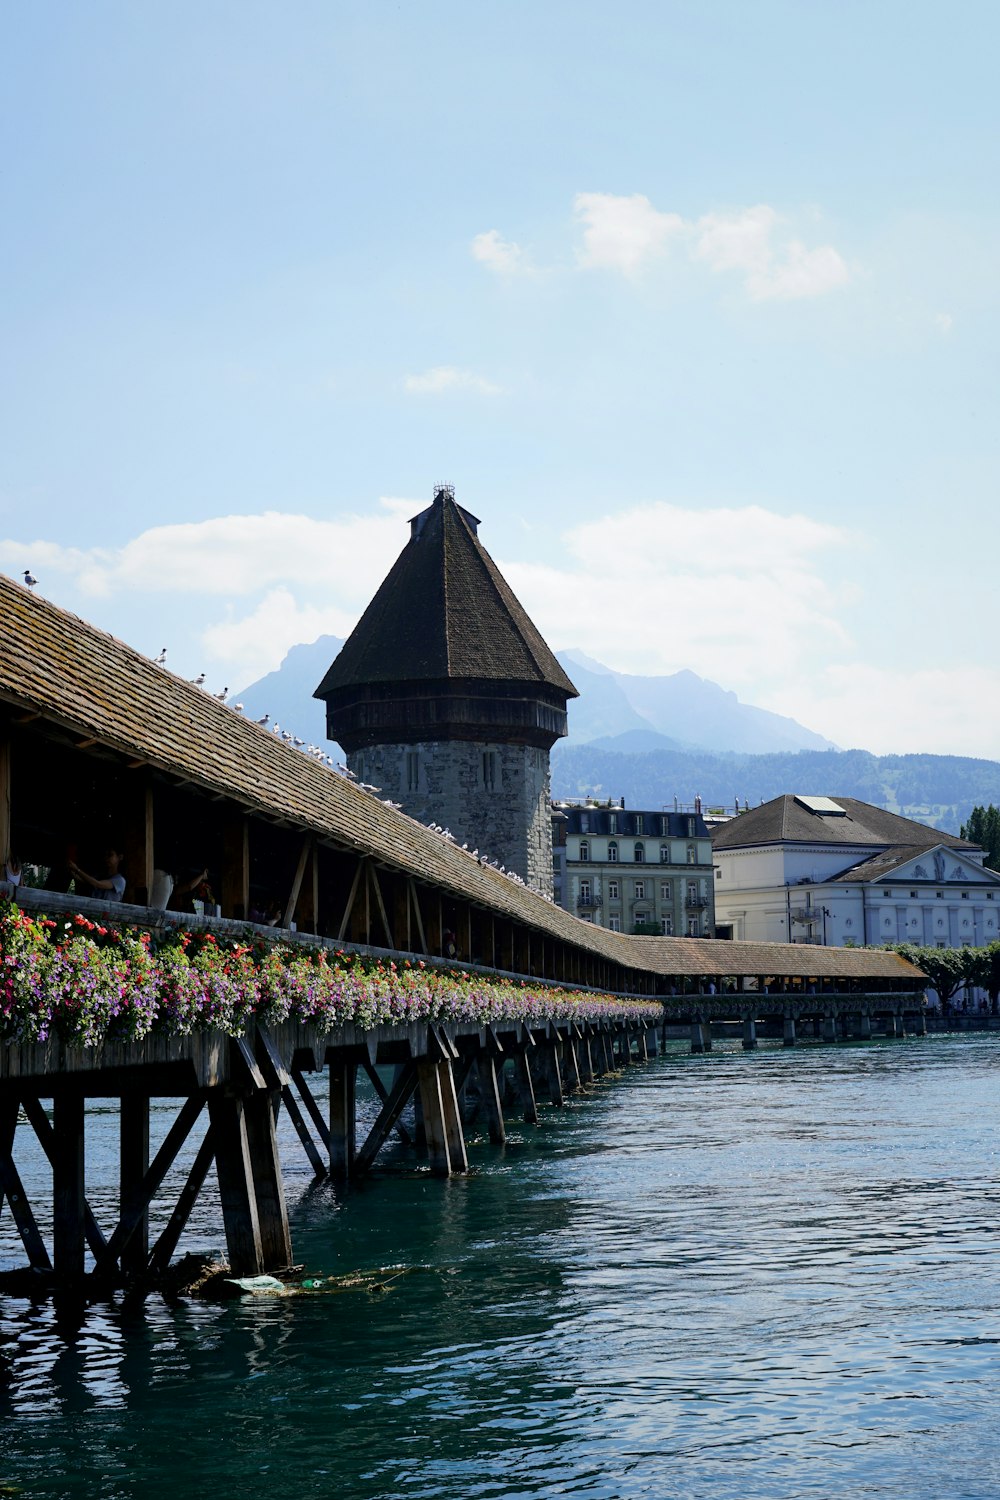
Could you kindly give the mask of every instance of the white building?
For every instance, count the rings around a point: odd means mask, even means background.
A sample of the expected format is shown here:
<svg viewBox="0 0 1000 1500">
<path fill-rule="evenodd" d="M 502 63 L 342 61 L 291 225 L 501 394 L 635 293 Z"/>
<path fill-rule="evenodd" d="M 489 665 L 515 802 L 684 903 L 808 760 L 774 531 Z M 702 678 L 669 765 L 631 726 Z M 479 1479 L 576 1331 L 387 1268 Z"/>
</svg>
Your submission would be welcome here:
<svg viewBox="0 0 1000 1500">
<path fill-rule="evenodd" d="M 1000 874 L 985 867 L 982 848 L 855 799 L 785 795 L 744 813 L 713 831 L 717 936 L 736 939 L 821 944 L 836 946 L 908 942 L 923 946 L 982 946 L 1000 937 Z"/>
</svg>

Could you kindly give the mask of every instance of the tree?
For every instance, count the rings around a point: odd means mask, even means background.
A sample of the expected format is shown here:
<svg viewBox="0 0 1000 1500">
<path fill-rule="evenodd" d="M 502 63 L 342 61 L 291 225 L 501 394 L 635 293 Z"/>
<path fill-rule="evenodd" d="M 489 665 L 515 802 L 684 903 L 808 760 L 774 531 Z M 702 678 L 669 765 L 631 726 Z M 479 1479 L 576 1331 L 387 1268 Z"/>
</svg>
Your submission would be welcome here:
<svg viewBox="0 0 1000 1500">
<path fill-rule="evenodd" d="M 946 1009 L 954 995 L 972 976 L 971 972 L 977 961 L 974 957 L 981 949 L 921 947 L 909 944 L 890 945 L 924 973 L 939 997 L 942 1009 Z"/>
<path fill-rule="evenodd" d="M 985 849 L 987 867 L 994 869 L 1000 868 L 1000 808 L 991 803 L 986 807 L 978 805 L 973 808 L 967 823 L 961 825 L 960 837 Z"/>
</svg>

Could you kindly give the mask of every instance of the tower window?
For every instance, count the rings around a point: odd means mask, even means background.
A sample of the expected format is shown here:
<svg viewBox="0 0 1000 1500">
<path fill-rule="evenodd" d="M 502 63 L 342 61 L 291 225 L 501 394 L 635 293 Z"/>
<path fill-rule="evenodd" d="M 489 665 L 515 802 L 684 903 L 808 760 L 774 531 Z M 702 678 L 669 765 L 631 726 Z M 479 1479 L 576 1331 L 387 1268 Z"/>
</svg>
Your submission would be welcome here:
<svg viewBox="0 0 1000 1500">
<path fill-rule="evenodd" d="M 416 792 L 419 788 L 419 752 L 409 750 L 406 754 L 406 779 L 408 792 Z"/>
<path fill-rule="evenodd" d="M 495 790 L 496 780 L 496 751 L 483 751 L 483 779 L 484 787 L 490 791 Z"/>
</svg>

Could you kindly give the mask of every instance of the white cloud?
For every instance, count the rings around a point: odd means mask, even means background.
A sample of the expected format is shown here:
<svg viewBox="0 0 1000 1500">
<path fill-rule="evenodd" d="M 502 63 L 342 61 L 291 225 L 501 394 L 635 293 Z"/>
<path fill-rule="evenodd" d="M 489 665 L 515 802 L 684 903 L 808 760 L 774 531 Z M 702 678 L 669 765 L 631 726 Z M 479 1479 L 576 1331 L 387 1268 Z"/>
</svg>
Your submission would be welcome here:
<svg viewBox="0 0 1000 1500">
<path fill-rule="evenodd" d="M 471 253 L 475 259 L 497 274 L 510 275 L 529 269 L 528 259 L 520 246 L 515 242 L 503 239 L 498 231 L 494 229 L 476 235 L 471 242 Z"/>
<path fill-rule="evenodd" d="M 900 671 L 860 661 L 825 665 L 761 699 L 760 705 L 795 717 L 845 748 L 861 747 L 880 754 L 915 752 L 996 757 L 1000 754 L 1000 698 L 996 693 L 997 677 L 995 669 L 961 664 Z"/>
<path fill-rule="evenodd" d="M 313 641 L 325 633 L 345 637 L 356 623 L 357 615 L 336 605 L 321 607 L 299 603 L 288 588 L 279 588 L 270 591 L 251 613 L 240 617 L 233 616 L 211 625 L 200 634 L 207 660 L 221 665 L 233 684 L 245 685 L 278 667 L 288 650 L 296 644 Z"/>
<path fill-rule="evenodd" d="M 934 320 L 936 326 L 943 335 L 948 335 L 952 330 L 954 323 L 952 315 L 943 312 L 935 315 Z"/>
<path fill-rule="evenodd" d="M 787 300 L 821 295 L 845 283 L 849 278 L 848 266 L 833 246 L 821 246 L 811 250 L 794 237 L 776 248 L 774 242 L 782 220 L 775 210 L 767 205 L 758 205 L 732 214 L 709 214 L 700 218 L 694 226 L 693 256 L 715 272 L 736 271 L 744 273 L 744 285 L 752 300 Z"/>
<path fill-rule="evenodd" d="M 582 249 L 578 253 L 578 262 L 585 267 L 616 269 L 628 275 L 636 274 L 645 263 L 662 255 L 666 250 L 670 241 L 683 231 L 684 221 L 678 214 L 658 212 L 644 195 L 621 196 L 602 193 L 578 193 L 574 200 L 574 215 L 584 226 Z"/>
<path fill-rule="evenodd" d="M 434 395 L 457 391 L 471 391 L 479 394 L 492 395 L 501 394 L 501 387 L 470 371 L 460 369 L 454 366 L 435 366 L 419 375 L 406 376 L 403 386 L 408 393 L 422 395 Z"/>
<path fill-rule="evenodd" d="M 826 581 L 823 570 L 851 539 L 842 529 L 798 515 L 780 515 L 759 506 L 698 509 L 656 502 L 579 526 L 562 537 L 566 567 L 547 563 L 510 563 L 502 567 L 543 635 L 556 646 L 575 646 L 618 670 L 641 673 L 666 673 L 688 668 L 724 685 L 749 690 L 809 671 L 816 656 L 841 655 L 850 642 L 839 617 L 847 599 L 837 582 Z"/>
</svg>

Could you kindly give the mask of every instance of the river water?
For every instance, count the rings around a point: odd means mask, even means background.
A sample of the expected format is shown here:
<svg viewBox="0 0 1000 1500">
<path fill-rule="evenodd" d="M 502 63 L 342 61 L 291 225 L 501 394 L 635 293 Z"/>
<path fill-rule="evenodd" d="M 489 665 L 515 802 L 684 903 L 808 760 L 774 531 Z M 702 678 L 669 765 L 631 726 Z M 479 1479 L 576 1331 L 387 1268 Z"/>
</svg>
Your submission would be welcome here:
<svg viewBox="0 0 1000 1500">
<path fill-rule="evenodd" d="M 630 1500 L 790 1500 L 805 1497 L 995 1500 L 1000 1493 L 1000 1267 L 997 1127 L 1000 1120 L 1000 1036 L 928 1037 L 924 1039 L 687 1057 L 680 1049 L 576 1100 L 535 1129 L 515 1124 L 506 1150 L 473 1140 L 468 1178 L 436 1182 L 401 1155 L 358 1190 L 311 1189 L 294 1142 L 287 1142 L 295 1251 L 310 1279 L 372 1272 L 359 1283 L 221 1303 L 116 1300 L 81 1308 L 0 1297 L 0 1493 L 29 1497 L 248 1496 L 491 1500 L 572 1495 Z M 91 1173 L 117 1150 L 110 1112 L 88 1122 Z M 210 1247 L 222 1238 L 208 1202 L 188 1241 Z M 0 1242 L 0 1261 L 14 1258 L 9 1235 Z"/>
</svg>

